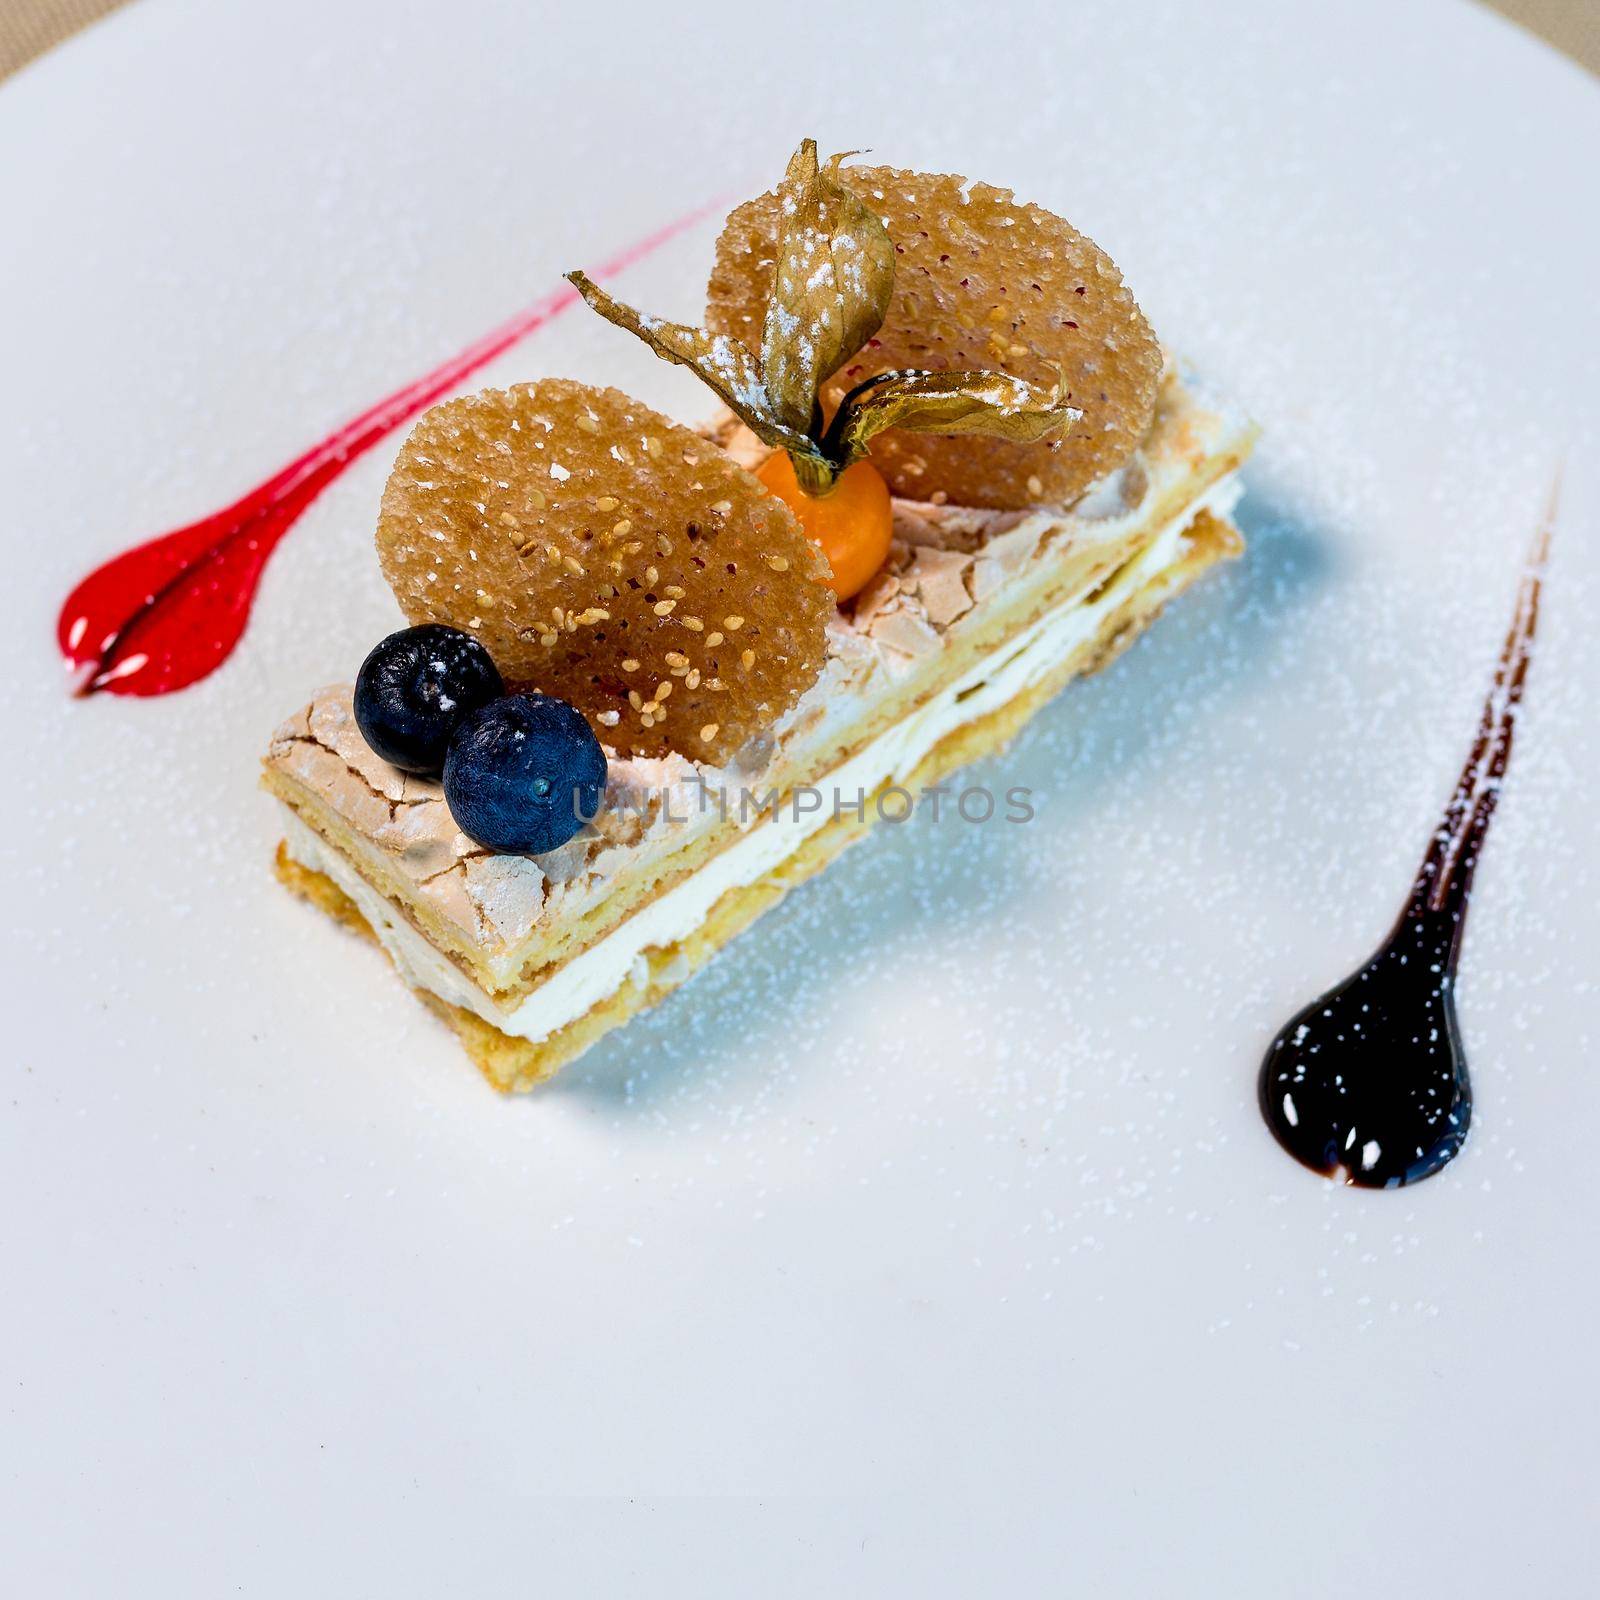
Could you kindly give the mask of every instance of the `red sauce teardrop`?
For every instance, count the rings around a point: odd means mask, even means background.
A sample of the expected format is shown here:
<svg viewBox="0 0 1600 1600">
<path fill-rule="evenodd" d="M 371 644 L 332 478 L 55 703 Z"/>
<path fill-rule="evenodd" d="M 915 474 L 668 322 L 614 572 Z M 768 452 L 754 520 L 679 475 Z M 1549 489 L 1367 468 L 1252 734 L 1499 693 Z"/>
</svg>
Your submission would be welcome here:
<svg viewBox="0 0 1600 1600">
<path fill-rule="evenodd" d="M 209 675 L 229 657 L 244 632 L 265 566 L 280 541 L 322 490 L 379 440 L 458 385 L 477 370 L 579 300 L 577 291 L 564 283 L 432 371 L 374 405 L 232 503 L 204 518 L 126 550 L 95 569 L 71 591 L 56 623 L 58 643 L 68 668 L 78 675 L 77 693 L 156 696 L 182 689 Z M 598 279 L 615 276 L 708 214 L 709 205 L 669 224 L 597 266 L 590 275 Z"/>
</svg>

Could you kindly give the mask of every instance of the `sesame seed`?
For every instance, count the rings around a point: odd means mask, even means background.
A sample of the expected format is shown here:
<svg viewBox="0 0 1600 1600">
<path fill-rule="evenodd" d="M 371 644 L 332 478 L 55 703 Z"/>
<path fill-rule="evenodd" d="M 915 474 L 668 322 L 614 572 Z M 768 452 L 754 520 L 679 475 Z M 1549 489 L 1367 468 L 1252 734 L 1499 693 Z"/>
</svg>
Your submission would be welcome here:
<svg viewBox="0 0 1600 1600">
<path fill-rule="evenodd" d="M 644 704 L 642 696 L 638 690 L 629 689 L 628 695 L 630 706 L 637 711 L 642 709 Z"/>
<path fill-rule="evenodd" d="M 715 739 L 720 729 L 720 725 L 714 722 L 704 725 L 699 732 L 699 736 L 702 742 L 709 743 Z"/>
<path fill-rule="evenodd" d="M 671 681 L 664 680 L 656 686 L 654 698 L 657 702 L 665 701 L 672 693 L 673 685 Z"/>
<path fill-rule="evenodd" d="M 640 665 L 639 661 L 634 658 L 627 658 L 622 663 L 622 670 L 626 673 L 631 673 L 637 671 Z"/>
<path fill-rule="evenodd" d="M 679 652 L 669 651 L 663 656 L 669 667 L 686 668 L 689 664 L 688 657 Z"/>
<path fill-rule="evenodd" d="M 577 427 L 589 434 L 598 434 L 600 427 L 597 417 L 585 414 L 579 416 L 576 420 Z"/>
<path fill-rule="evenodd" d="M 746 648 L 742 653 L 741 658 L 741 665 L 745 670 L 749 670 L 755 663 L 755 653 L 753 649 Z"/>
<path fill-rule="evenodd" d="M 685 687 L 691 691 L 698 689 L 701 681 L 701 675 L 699 669 L 690 667 L 685 677 Z"/>
<path fill-rule="evenodd" d="M 664 592 L 668 597 L 680 599 L 685 597 L 686 591 L 680 586 L 674 584 L 665 586 Z"/>
<path fill-rule="evenodd" d="M 559 636 L 553 632 L 546 632 L 540 634 L 540 641 L 541 645 L 547 648 L 556 644 Z"/>
<path fill-rule="evenodd" d="M 653 585 L 659 580 L 659 569 L 654 565 L 649 565 L 646 570 L 645 579 L 648 584 Z"/>
<path fill-rule="evenodd" d="M 664 450 L 659 438 L 652 436 L 646 436 L 643 441 L 646 452 L 653 458 L 659 458 Z"/>
<path fill-rule="evenodd" d="M 704 622 L 697 617 L 686 615 L 680 619 L 684 627 L 696 632 L 701 632 L 704 628 Z"/>
<path fill-rule="evenodd" d="M 544 509 L 547 505 L 547 497 L 544 492 L 536 488 L 531 488 L 525 492 L 524 498 L 530 508 L 538 510 Z"/>
<path fill-rule="evenodd" d="M 1043 494 L 1043 484 L 1039 477 L 1031 474 L 1027 481 L 1026 485 L 1029 495 L 1036 498 Z"/>
<path fill-rule="evenodd" d="M 656 615 L 664 617 L 670 615 L 678 602 L 672 599 L 668 599 L 656 603 L 653 609 Z"/>
<path fill-rule="evenodd" d="M 598 498 L 595 503 L 597 510 L 603 513 L 615 510 L 620 503 L 617 498 L 609 495 L 605 495 Z"/>
<path fill-rule="evenodd" d="M 706 636 L 705 644 L 710 648 L 715 648 L 723 642 L 724 635 L 719 631 L 713 631 Z"/>
<path fill-rule="evenodd" d="M 788 570 L 789 563 L 786 557 L 780 556 L 769 556 L 765 559 L 771 570 L 781 573 Z"/>
<path fill-rule="evenodd" d="M 724 618 L 724 627 L 731 632 L 736 632 L 743 626 L 745 618 L 740 615 L 729 615 Z"/>
<path fill-rule="evenodd" d="M 563 561 L 564 566 L 576 576 L 582 577 L 586 575 L 586 568 L 572 556 L 564 556 Z"/>
<path fill-rule="evenodd" d="M 518 528 L 520 525 L 517 518 L 511 512 L 504 511 L 499 514 L 499 521 L 501 525 L 511 528 Z"/>
<path fill-rule="evenodd" d="M 633 524 L 629 518 L 620 518 L 613 526 L 612 533 L 618 537 L 624 537 L 632 531 Z"/>
</svg>

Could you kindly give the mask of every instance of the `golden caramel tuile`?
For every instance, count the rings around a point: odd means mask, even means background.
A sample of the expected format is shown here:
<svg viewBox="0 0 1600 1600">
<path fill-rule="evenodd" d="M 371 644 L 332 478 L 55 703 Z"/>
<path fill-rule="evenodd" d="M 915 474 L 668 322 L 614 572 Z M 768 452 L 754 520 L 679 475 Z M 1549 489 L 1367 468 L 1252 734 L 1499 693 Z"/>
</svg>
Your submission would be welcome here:
<svg viewBox="0 0 1600 1600">
<path fill-rule="evenodd" d="M 618 391 L 553 379 L 453 400 L 426 412 L 403 446 L 384 493 L 377 536 L 381 568 L 409 622 L 439 621 L 470 631 L 486 646 L 509 685 L 558 695 L 589 716 L 603 742 L 624 754 L 656 756 L 675 750 L 694 759 L 722 762 L 795 703 L 820 672 L 833 601 L 824 560 L 784 505 L 712 443 Z"/>
<path fill-rule="evenodd" d="M 1110 257 L 1068 223 L 1038 206 L 1017 203 L 1010 192 L 960 178 L 869 167 L 839 169 L 835 176 L 881 216 L 895 245 L 896 281 L 889 313 L 874 339 L 833 377 L 821 396 L 830 412 L 853 386 L 875 373 L 896 369 L 994 369 L 1044 385 L 1063 377 L 1068 398 L 1084 415 L 1060 438 L 1021 444 L 988 437 L 914 435 L 895 429 L 874 439 L 870 454 L 897 494 L 923 500 L 939 494 L 955 503 L 1001 509 L 1069 503 L 1128 458 L 1150 426 L 1162 364 L 1158 343 Z M 758 347 L 780 224 L 779 197 L 776 190 L 735 208 L 723 229 L 708 290 L 707 326 Z"/>
</svg>

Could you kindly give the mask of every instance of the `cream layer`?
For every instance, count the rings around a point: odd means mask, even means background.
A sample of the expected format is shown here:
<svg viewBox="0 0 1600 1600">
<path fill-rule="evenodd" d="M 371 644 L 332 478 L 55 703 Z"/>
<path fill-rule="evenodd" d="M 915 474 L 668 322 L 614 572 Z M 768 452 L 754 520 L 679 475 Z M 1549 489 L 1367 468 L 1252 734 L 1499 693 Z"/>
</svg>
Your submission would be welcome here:
<svg viewBox="0 0 1600 1600">
<path fill-rule="evenodd" d="M 1106 619 L 1183 555 L 1187 524 L 1202 507 L 1225 516 L 1239 494 L 1231 479 L 1218 484 L 1178 522 L 1172 523 L 1088 600 L 1077 596 L 1045 614 L 907 716 L 807 786 L 822 793 L 816 810 L 787 804 L 760 820 L 685 880 L 641 908 L 510 1006 L 502 1006 L 429 941 L 335 849 L 304 824 L 291 807 L 283 805 L 286 849 L 297 862 L 330 878 L 354 902 L 408 984 L 475 1014 L 504 1034 L 537 1043 L 569 1024 L 617 991 L 643 964 L 645 951 L 675 944 L 698 929 L 722 895 L 772 874 L 838 812 L 907 776 L 948 734 L 1006 705 L 1101 631 Z"/>
</svg>

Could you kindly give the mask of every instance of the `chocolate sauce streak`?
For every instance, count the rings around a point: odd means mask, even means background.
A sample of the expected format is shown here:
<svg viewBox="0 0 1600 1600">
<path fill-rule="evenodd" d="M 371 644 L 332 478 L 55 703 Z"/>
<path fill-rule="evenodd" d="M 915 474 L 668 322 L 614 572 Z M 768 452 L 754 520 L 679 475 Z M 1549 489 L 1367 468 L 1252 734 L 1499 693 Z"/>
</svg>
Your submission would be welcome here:
<svg viewBox="0 0 1600 1600">
<path fill-rule="evenodd" d="M 1469 758 L 1431 839 L 1401 914 L 1388 938 L 1358 971 L 1298 1013 L 1276 1037 L 1260 1069 L 1257 1096 L 1266 1123 L 1284 1149 L 1309 1168 L 1360 1187 L 1389 1188 L 1412 1184 L 1437 1172 L 1458 1154 L 1469 1131 L 1473 1093 L 1457 1024 L 1454 991 L 1472 879 L 1511 755 L 1517 710 L 1523 694 L 1537 622 L 1543 570 L 1556 510 L 1555 490 L 1533 542 L 1510 627 Z"/>
</svg>

